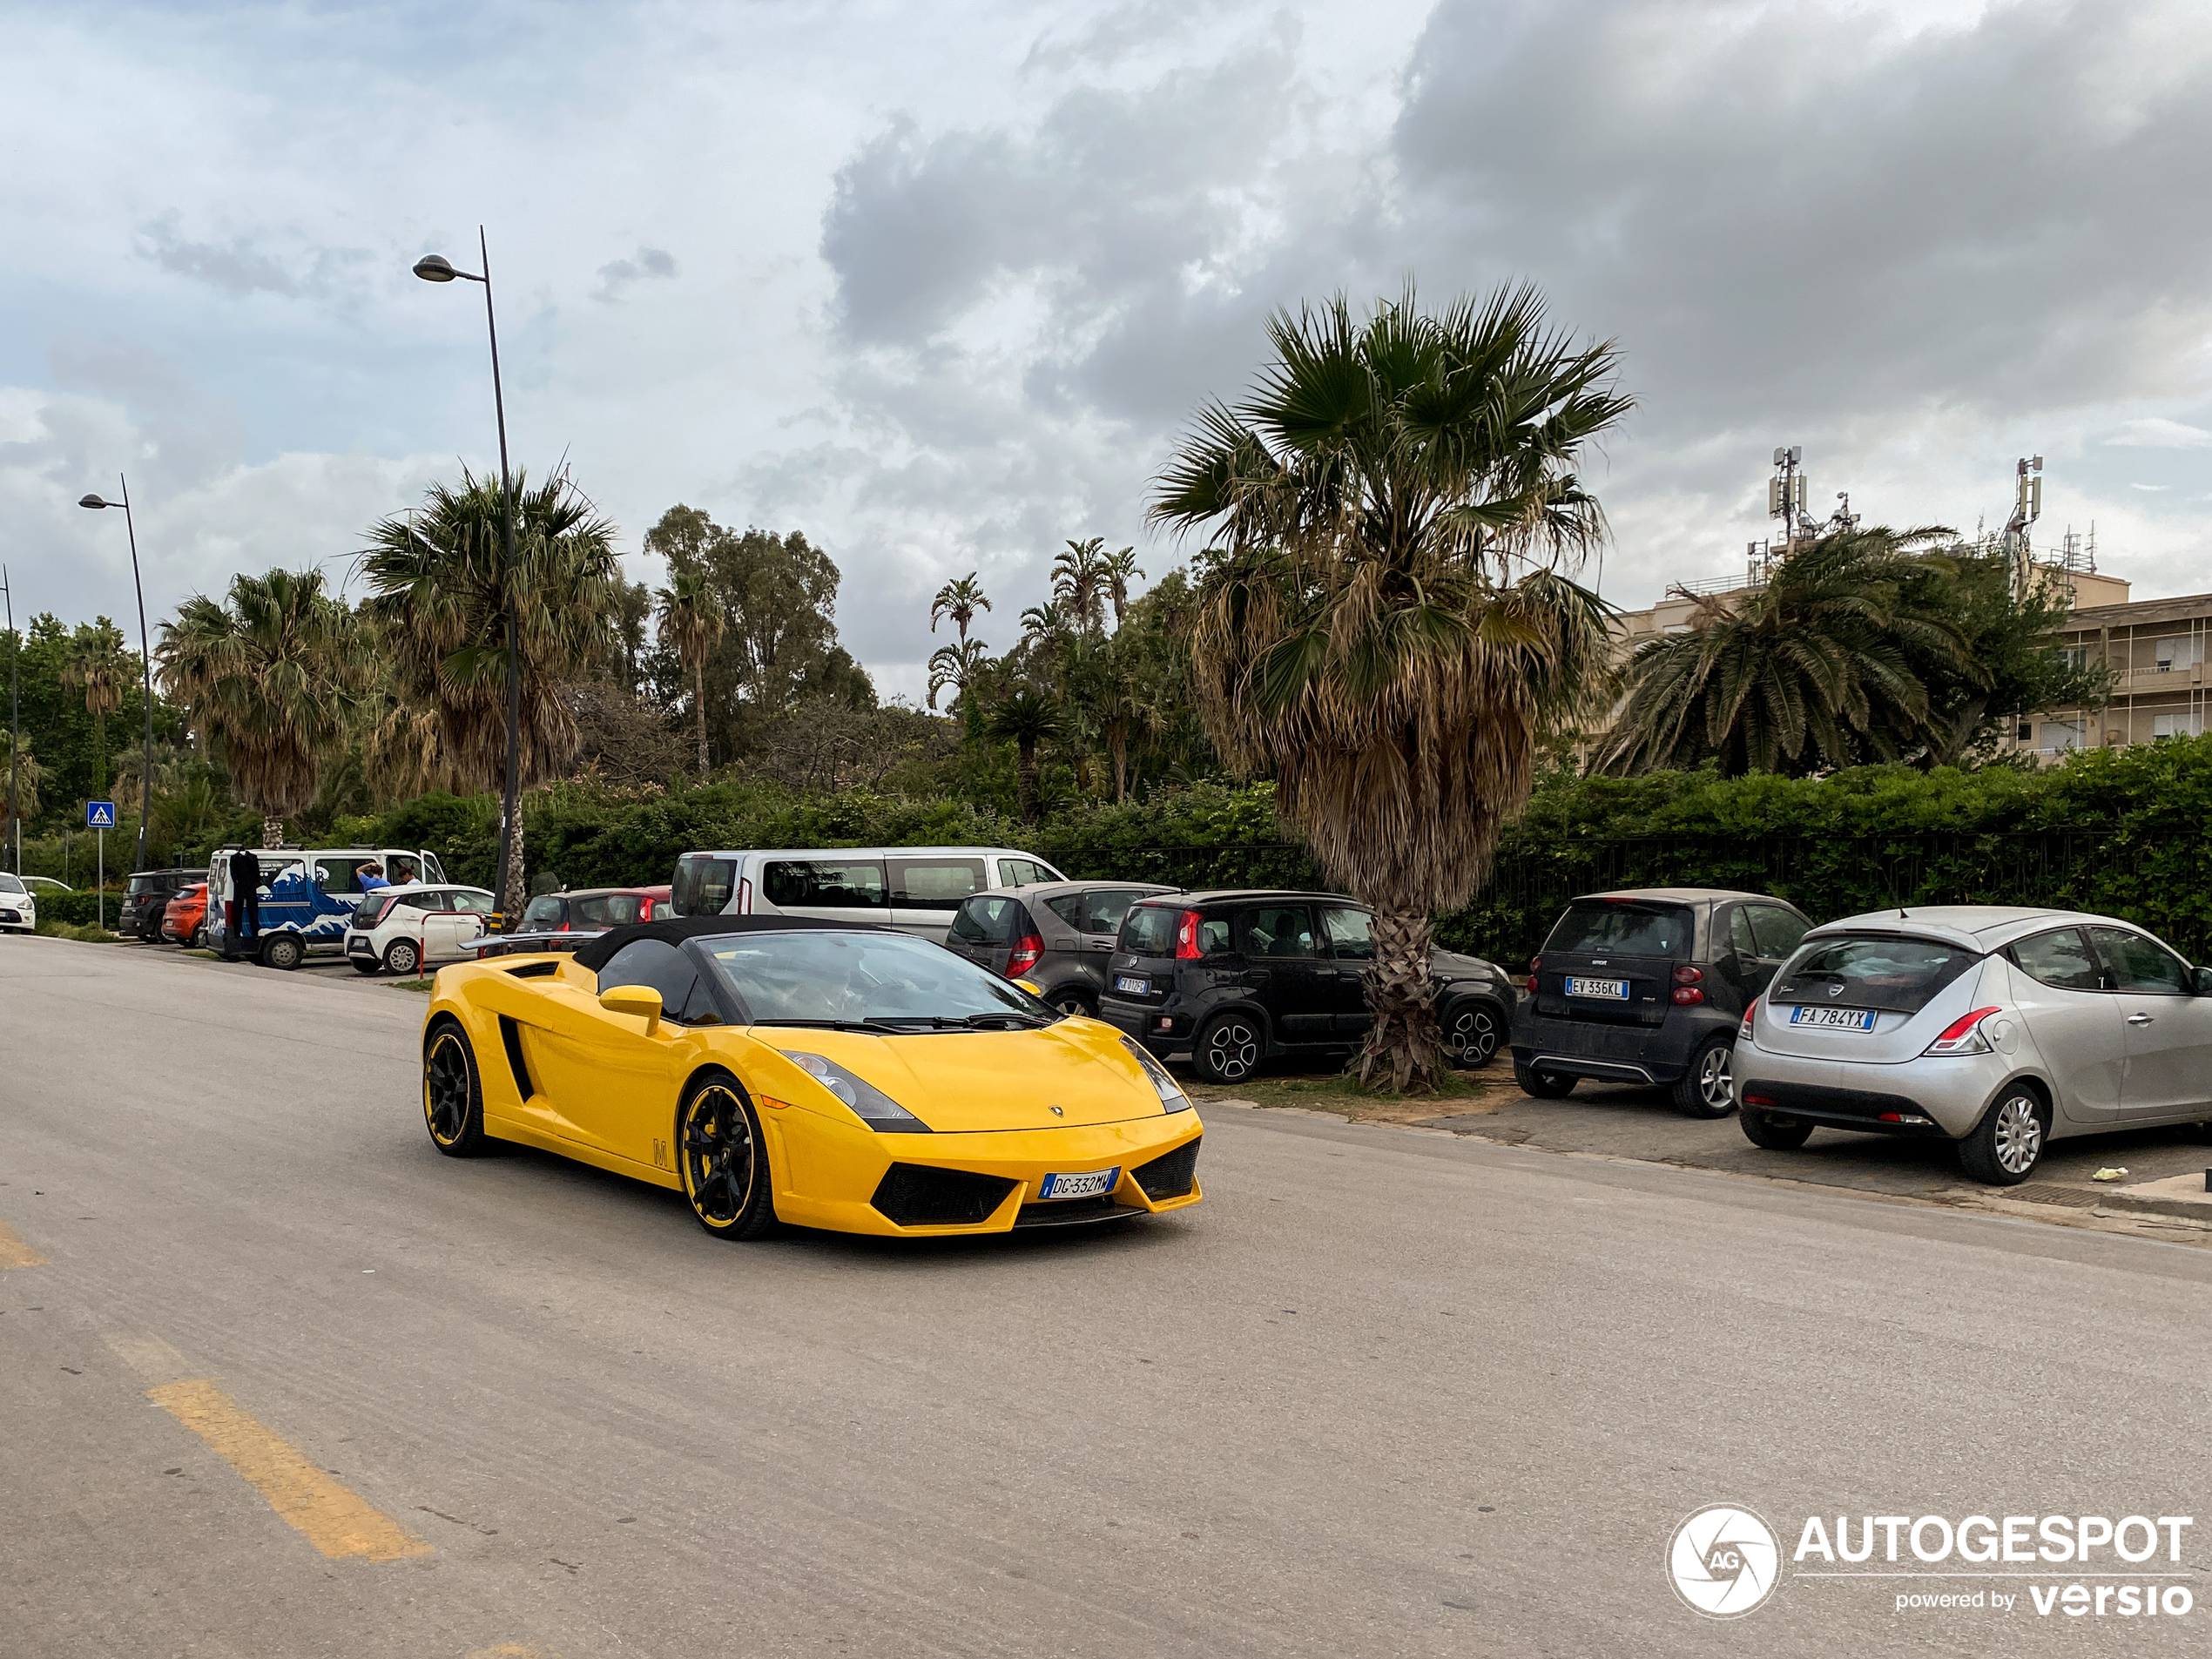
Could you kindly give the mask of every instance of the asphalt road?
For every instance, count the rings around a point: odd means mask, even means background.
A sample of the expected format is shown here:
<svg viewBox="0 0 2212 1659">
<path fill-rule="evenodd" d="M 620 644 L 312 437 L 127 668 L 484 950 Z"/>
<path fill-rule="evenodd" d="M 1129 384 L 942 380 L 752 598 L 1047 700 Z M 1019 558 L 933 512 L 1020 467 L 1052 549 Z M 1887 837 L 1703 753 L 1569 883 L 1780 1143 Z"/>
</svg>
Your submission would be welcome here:
<svg viewBox="0 0 2212 1659">
<path fill-rule="evenodd" d="M 458 1163 L 432 1152 L 415 1103 L 420 998 L 392 989 L 49 940 L 0 941 L 0 1655 L 60 1656 L 1228 1655 L 2161 1653 L 2202 1649 L 2209 1609 L 2152 1619 L 2036 1614 L 2024 1589 L 2074 1582 L 2064 1567 L 1992 1581 L 1786 1577 L 1765 1605 L 1730 1623 L 1689 1612 L 1666 1576 L 1667 1542 L 1684 1515 L 1720 1501 L 1757 1509 L 1793 1548 L 1807 1515 L 2193 1515 L 2180 1561 L 2140 1567 L 2212 1601 L 2207 1460 L 2212 1252 L 1799 1190 L 1718 1173 L 1578 1159 L 1449 1136 L 1216 1110 L 1200 1166 L 1207 1204 L 1115 1236 L 900 1245 L 807 1235 L 734 1246 L 700 1233 L 676 1197 L 531 1152 Z M 324 1480 L 406 1541 L 389 1559 L 318 1553 L 312 1483 Z M 1899 1588 L 2018 1595 L 2012 1610 L 1894 1611 Z M 246 1429 L 208 1428 L 192 1399 L 235 1411 Z"/>
</svg>

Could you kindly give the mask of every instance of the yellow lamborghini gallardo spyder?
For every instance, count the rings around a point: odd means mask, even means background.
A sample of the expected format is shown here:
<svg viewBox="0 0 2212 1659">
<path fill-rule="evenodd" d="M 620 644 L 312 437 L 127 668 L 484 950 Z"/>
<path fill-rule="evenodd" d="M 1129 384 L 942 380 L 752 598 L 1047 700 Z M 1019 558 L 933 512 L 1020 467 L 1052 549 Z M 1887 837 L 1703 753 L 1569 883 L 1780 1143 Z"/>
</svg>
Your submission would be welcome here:
<svg viewBox="0 0 2212 1659">
<path fill-rule="evenodd" d="M 974 1233 L 1119 1220 L 1196 1204 L 1201 1125 L 1190 1099 L 1150 1055 L 1104 1023 L 1070 1015 L 934 943 L 887 929 L 776 917 L 681 918 L 615 928 L 570 954 L 505 956 L 439 972 L 423 1033 L 423 1109 L 432 1142 L 448 1156 L 470 1157 L 492 1139 L 522 1143 L 685 1193 L 701 1225 L 720 1237 L 756 1238 L 778 1222 L 887 1236 Z"/>
</svg>

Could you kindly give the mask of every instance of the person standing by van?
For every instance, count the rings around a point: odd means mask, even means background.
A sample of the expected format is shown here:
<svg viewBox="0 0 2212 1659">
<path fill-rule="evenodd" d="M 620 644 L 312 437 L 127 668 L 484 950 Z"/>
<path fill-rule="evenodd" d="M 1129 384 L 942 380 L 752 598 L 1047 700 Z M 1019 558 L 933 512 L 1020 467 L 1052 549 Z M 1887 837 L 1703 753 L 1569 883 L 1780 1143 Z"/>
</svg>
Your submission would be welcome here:
<svg viewBox="0 0 2212 1659">
<path fill-rule="evenodd" d="M 235 960 L 241 942 L 256 939 L 259 934 L 258 894 L 261 874 L 260 860 L 253 851 L 241 848 L 232 854 L 228 869 L 232 897 L 226 908 L 226 955 Z"/>
</svg>

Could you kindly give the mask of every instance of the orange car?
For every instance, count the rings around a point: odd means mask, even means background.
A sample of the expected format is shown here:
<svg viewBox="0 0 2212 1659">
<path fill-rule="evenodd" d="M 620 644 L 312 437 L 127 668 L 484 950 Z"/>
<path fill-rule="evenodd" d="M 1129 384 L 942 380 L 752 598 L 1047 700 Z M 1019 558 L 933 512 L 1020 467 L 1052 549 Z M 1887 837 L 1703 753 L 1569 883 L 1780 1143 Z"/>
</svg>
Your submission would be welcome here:
<svg viewBox="0 0 2212 1659">
<path fill-rule="evenodd" d="M 203 881 L 185 887 L 166 906 L 161 927 L 162 939 L 193 948 L 202 945 L 207 900 L 207 884 Z"/>
</svg>

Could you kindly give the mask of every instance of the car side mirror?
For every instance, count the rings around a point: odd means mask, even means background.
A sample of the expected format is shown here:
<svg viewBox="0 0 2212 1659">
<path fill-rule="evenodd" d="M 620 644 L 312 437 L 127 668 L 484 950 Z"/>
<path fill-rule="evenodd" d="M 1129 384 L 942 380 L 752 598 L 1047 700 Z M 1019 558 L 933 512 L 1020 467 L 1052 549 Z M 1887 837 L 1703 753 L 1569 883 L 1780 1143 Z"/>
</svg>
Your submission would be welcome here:
<svg viewBox="0 0 2212 1659">
<path fill-rule="evenodd" d="M 650 987 L 630 985 L 618 987 L 602 993 L 598 1000 L 602 1008 L 611 1013 L 644 1018 L 646 1035 L 651 1035 L 658 1029 L 663 1011 L 663 999 L 660 992 Z"/>
<path fill-rule="evenodd" d="M 2201 996 L 2212 996 L 2212 968 L 2201 967 L 2195 969 L 2195 994 Z"/>
</svg>

